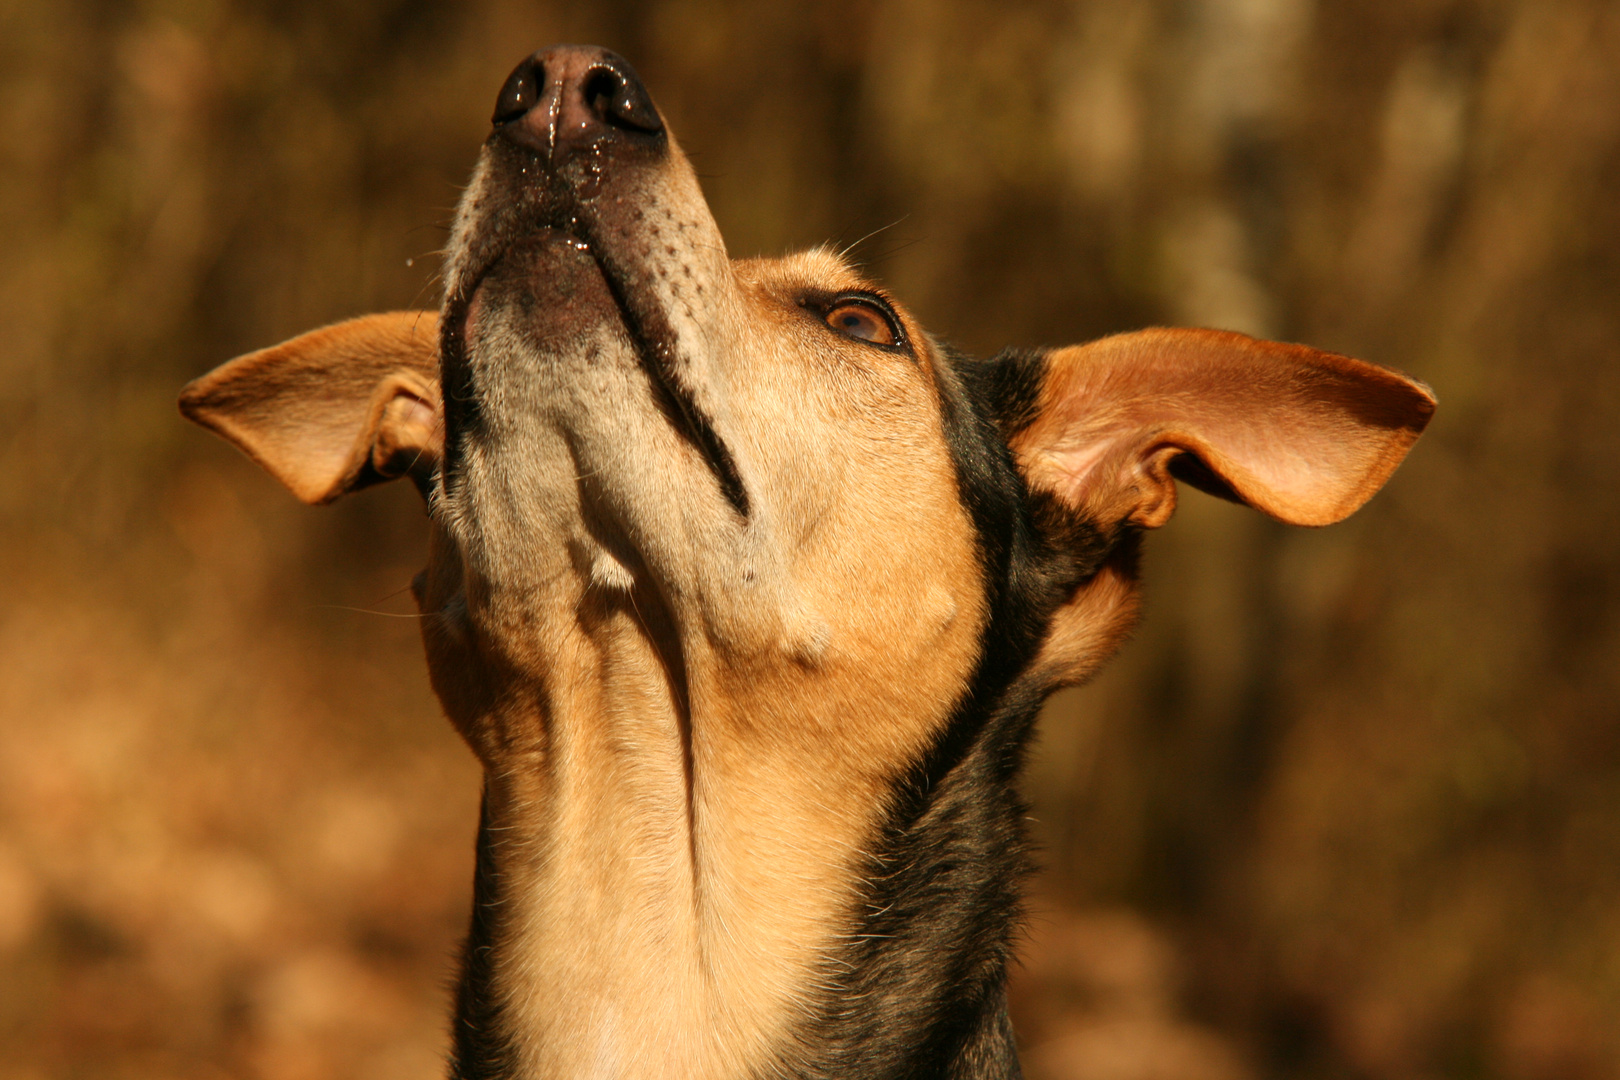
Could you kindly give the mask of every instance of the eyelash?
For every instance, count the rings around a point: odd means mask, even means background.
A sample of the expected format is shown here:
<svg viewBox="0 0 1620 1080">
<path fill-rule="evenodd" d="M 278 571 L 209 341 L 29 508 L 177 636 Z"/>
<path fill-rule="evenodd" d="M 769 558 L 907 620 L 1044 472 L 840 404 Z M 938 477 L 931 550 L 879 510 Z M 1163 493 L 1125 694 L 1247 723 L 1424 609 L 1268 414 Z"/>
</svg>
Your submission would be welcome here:
<svg viewBox="0 0 1620 1080">
<path fill-rule="evenodd" d="M 880 297 L 869 293 L 854 292 L 836 294 L 825 299 L 803 299 L 799 303 L 820 315 L 829 329 L 851 339 L 881 348 L 910 353 L 909 345 L 900 322 L 888 304 Z M 882 341 L 865 338 L 843 331 L 831 323 L 830 317 L 843 307 L 856 307 L 868 312 L 883 324 L 890 340 Z"/>
</svg>

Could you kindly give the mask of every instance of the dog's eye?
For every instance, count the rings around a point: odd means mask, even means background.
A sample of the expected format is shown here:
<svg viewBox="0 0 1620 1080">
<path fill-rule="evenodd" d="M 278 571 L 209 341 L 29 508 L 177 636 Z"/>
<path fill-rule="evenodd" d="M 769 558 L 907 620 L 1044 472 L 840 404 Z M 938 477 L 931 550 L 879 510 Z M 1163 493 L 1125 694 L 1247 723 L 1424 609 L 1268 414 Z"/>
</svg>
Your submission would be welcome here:
<svg viewBox="0 0 1620 1080">
<path fill-rule="evenodd" d="M 849 337 L 882 345 L 891 346 L 897 344 L 898 335 L 892 322 L 885 314 L 864 302 L 846 300 L 836 304 L 825 315 L 825 322 L 835 330 Z"/>
</svg>

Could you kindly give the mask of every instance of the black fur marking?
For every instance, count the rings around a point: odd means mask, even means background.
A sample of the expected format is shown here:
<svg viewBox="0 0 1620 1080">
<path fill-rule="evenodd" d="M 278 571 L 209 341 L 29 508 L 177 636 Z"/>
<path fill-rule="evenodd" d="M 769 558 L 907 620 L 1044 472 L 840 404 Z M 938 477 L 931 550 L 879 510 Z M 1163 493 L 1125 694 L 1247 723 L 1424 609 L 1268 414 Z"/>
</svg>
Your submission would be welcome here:
<svg viewBox="0 0 1620 1080">
<path fill-rule="evenodd" d="M 1020 913 L 1021 884 L 1030 867 L 1022 825 L 1025 809 L 1014 785 L 1036 713 L 1049 688 L 1028 675 L 1056 609 L 1102 566 L 1122 537 L 1080 521 L 1055 503 L 1032 498 L 1013 464 L 1006 437 L 1032 419 L 1045 360 L 1040 353 L 1010 352 L 984 363 L 953 356 L 939 369 L 943 419 L 963 501 L 977 529 L 989 611 L 976 670 L 965 694 L 932 749 L 898 780 L 866 873 L 867 886 L 849 946 L 824 975 L 829 986 L 820 1015 L 800 1033 L 803 1056 L 782 1063 L 785 1072 L 805 1077 L 983 1080 L 1020 1076 L 1005 996 L 1005 974 Z"/>
<path fill-rule="evenodd" d="M 441 392 L 443 407 L 445 437 L 441 470 L 441 485 L 447 487 L 460 475 L 466 437 L 469 432 L 481 429 L 484 420 L 465 351 L 465 323 L 474 285 L 446 302 L 440 326 Z"/>
<path fill-rule="evenodd" d="M 1046 352 L 1042 350 L 1006 349 L 989 364 L 981 365 L 979 386 L 982 404 L 1000 428 L 1003 440 L 1009 441 L 1033 421 L 1037 413 L 1046 363 Z"/>
<path fill-rule="evenodd" d="M 596 256 L 642 364 L 659 396 L 659 404 L 679 434 L 696 447 L 714 475 L 724 497 L 741 518 L 748 519 L 750 506 L 746 488 L 729 449 L 715 430 L 709 416 L 696 402 L 678 367 L 671 361 L 676 352 L 676 335 L 665 313 L 654 305 L 634 302 L 625 287 L 623 278 L 603 256 L 599 244 L 587 240 Z"/>
<path fill-rule="evenodd" d="M 517 1054 L 506 1035 L 499 1001 L 493 990 L 493 951 L 500 936 L 499 871 L 493 856 L 494 839 L 489 835 L 488 791 L 482 801 L 476 849 L 473 913 L 461 961 L 461 971 L 457 986 L 451 1062 L 449 1080 L 511 1080 L 517 1076 Z"/>
</svg>

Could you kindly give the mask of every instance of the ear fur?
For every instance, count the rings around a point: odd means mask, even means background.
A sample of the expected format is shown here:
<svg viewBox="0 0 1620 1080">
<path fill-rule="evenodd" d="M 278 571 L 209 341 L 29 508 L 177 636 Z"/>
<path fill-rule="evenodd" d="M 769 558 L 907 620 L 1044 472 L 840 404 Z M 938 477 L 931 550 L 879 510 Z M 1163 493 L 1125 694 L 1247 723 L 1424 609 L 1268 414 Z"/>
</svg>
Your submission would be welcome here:
<svg viewBox="0 0 1620 1080">
<path fill-rule="evenodd" d="M 1175 477 L 1297 525 L 1326 525 L 1347 517 L 1383 485 L 1429 421 L 1436 403 L 1426 386 L 1388 370 L 1336 354 L 1214 330 L 1149 329 L 1050 352 L 1031 420 L 1009 440 L 1032 491 L 1049 493 L 1086 519 L 1107 527 L 1123 523 L 1155 528 L 1168 520 L 1176 502 Z"/>
<path fill-rule="evenodd" d="M 355 489 L 406 474 L 422 482 L 431 477 L 442 455 L 443 428 L 439 378 L 438 315 L 427 311 L 398 311 L 362 317 L 315 330 L 272 347 L 236 358 L 188 384 L 179 396 L 181 413 L 233 443 L 307 503 L 325 503 Z"/>
</svg>

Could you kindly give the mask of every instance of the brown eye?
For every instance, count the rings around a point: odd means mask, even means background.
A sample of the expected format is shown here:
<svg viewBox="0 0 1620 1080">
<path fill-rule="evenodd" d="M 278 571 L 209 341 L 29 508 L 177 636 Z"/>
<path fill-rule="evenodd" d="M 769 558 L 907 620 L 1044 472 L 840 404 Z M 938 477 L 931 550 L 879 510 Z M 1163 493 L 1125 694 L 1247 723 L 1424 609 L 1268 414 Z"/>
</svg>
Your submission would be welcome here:
<svg viewBox="0 0 1620 1080">
<path fill-rule="evenodd" d="M 890 321 L 883 315 L 866 304 L 845 301 L 830 309 L 825 316 L 826 323 L 835 330 L 849 337 L 882 345 L 891 346 L 897 343 L 897 335 Z"/>
</svg>

